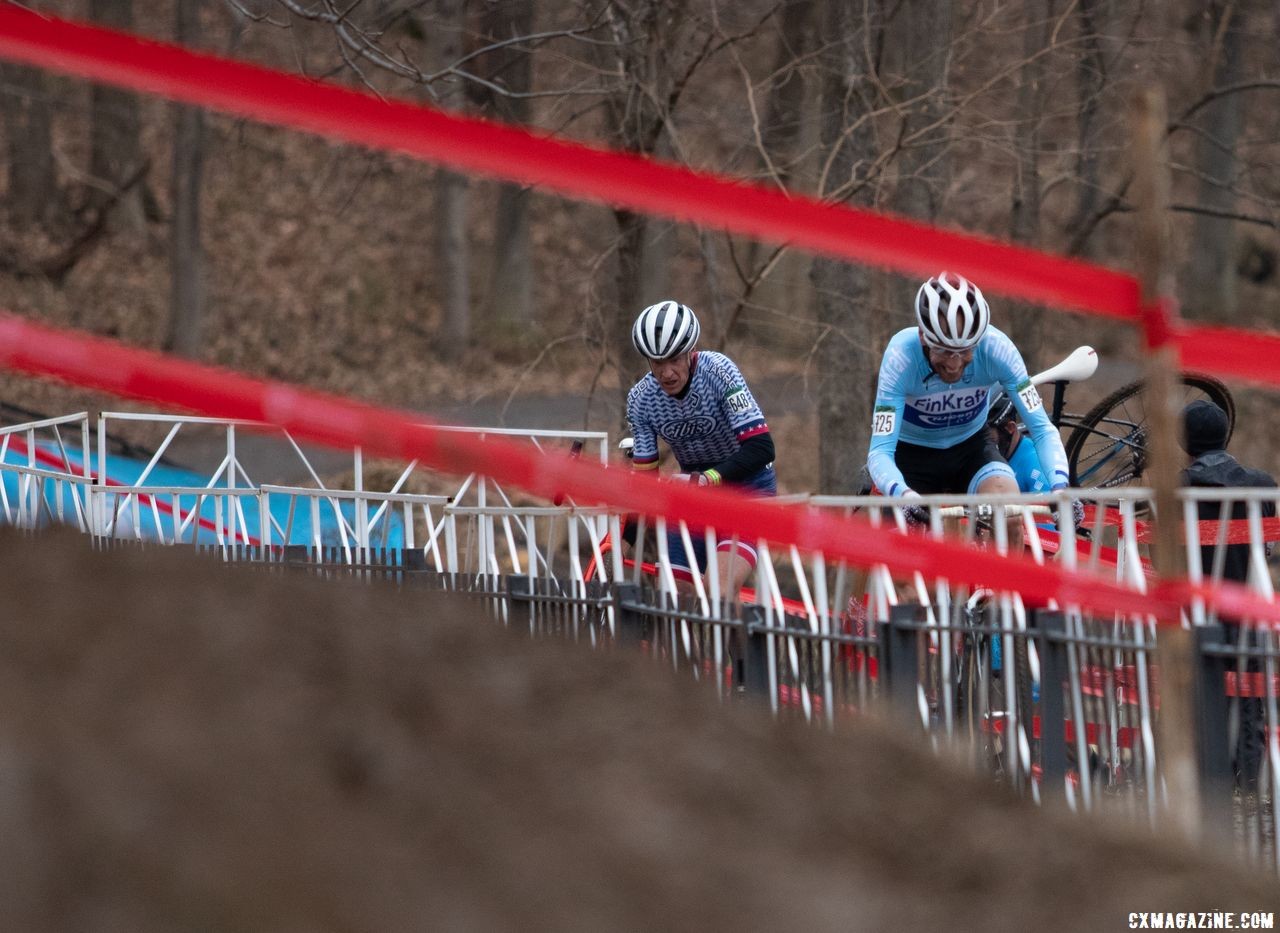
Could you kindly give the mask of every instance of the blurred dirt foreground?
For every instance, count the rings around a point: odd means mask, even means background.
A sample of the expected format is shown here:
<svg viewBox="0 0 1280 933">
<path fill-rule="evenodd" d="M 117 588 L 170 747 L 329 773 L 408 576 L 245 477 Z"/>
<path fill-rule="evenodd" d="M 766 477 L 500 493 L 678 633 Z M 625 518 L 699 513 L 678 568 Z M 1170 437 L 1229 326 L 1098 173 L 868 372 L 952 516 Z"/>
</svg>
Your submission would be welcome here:
<svg viewBox="0 0 1280 933">
<path fill-rule="evenodd" d="M 0 908 L 6 929 L 30 931 L 291 931 L 755 929 L 822 930 L 928 928 L 1041 931 L 1126 928 L 1129 911 L 1280 910 L 1276 882 L 1140 832 L 1035 810 L 869 722 L 836 734 L 775 724 L 764 709 L 722 706 L 704 690 L 637 656 L 528 640 L 487 620 L 472 605 L 437 594 L 272 576 L 163 550 L 93 555 L 78 537 L 1 537 L 7 610 L 0 617 Z"/>
</svg>

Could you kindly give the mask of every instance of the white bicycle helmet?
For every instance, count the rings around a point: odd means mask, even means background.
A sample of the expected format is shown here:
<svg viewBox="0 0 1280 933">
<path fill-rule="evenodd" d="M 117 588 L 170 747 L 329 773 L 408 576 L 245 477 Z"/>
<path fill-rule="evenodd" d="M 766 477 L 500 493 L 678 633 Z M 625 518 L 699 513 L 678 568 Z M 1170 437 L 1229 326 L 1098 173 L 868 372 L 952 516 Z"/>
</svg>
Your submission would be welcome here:
<svg viewBox="0 0 1280 933">
<path fill-rule="evenodd" d="M 632 330 L 633 343 L 640 354 L 652 360 L 665 360 L 692 350 L 700 337 L 700 325 L 693 311 L 688 307 L 673 300 L 666 300 L 645 308 L 636 320 Z"/>
<path fill-rule="evenodd" d="M 975 346 L 984 334 L 990 322 L 989 306 L 978 287 L 961 276 L 944 271 L 924 283 L 917 292 L 915 306 L 917 322 L 926 344 L 931 348 L 953 351 L 962 351 Z"/>
</svg>

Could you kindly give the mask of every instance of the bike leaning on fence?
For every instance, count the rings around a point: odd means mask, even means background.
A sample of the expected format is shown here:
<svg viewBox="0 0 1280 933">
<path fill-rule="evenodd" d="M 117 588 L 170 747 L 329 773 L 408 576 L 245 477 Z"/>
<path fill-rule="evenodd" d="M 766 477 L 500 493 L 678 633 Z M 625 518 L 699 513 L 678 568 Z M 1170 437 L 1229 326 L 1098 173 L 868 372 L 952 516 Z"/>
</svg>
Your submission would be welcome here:
<svg viewBox="0 0 1280 933">
<path fill-rule="evenodd" d="M 1062 431 L 1069 432 L 1064 443 L 1072 487 L 1109 488 L 1138 485 L 1147 466 L 1150 425 L 1149 409 L 1141 380 L 1126 384 L 1103 398 L 1083 415 L 1065 410 L 1068 384 L 1090 378 L 1097 369 L 1097 356 L 1090 347 L 1080 347 L 1050 369 L 1031 377 L 1031 382 L 1038 386 L 1053 385 L 1053 395 L 1049 410 L 1051 422 Z M 1230 432 L 1234 425 L 1235 406 L 1231 393 L 1223 383 L 1211 376 L 1187 372 L 1180 375 L 1181 394 L 1179 409 L 1198 399 L 1208 399 L 1227 413 Z"/>
</svg>

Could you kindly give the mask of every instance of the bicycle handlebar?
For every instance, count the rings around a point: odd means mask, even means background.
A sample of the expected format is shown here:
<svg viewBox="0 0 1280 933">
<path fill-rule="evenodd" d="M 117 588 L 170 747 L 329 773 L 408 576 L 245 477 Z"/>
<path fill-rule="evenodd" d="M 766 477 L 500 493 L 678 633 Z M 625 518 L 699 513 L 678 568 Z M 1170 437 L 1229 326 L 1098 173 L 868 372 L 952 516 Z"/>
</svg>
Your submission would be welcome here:
<svg viewBox="0 0 1280 933">
<path fill-rule="evenodd" d="M 1050 516 L 1054 514 L 1054 510 L 1050 506 L 1040 505 L 1024 505 L 1010 504 L 1006 505 L 946 506 L 937 508 L 936 511 L 943 517 L 968 517 L 975 514 L 984 517 L 994 513 L 996 509 L 1002 509 L 1008 514 L 1017 515 L 1025 512 L 1034 516 Z"/>
</svg>

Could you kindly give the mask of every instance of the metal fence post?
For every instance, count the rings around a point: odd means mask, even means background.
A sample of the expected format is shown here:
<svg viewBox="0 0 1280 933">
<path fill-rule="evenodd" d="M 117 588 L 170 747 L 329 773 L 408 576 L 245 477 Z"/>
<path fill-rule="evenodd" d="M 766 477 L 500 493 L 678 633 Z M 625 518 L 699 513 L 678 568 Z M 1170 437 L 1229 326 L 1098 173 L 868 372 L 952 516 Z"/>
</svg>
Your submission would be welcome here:
<svg viewBox="0 0 1280 933">
<path fill-rule="evenodd" d="M 1230 658 L 1218 652 L 1224 647 L 1225 631 L 1221 623 L 1196 627 L 1194 631 L 1197 665 L 1193 698 L 1196 714 L 1197 761 L 1202 790 L 1202 815 L 1205 827 L 1220 833 L 1231 828 L 1230 818 L 1233 778 L 1231 762 L 1232 754 L 1229 732 L 1229 710 L 1225 681 Z"/>
<path fill-rule="evenodd" d="M 880 675 L 886 679 L 890 704 L 894 712 L 919 725 L 918 695 L 919 677 L 919 626 L 926 622 L 925 608 L 917 604 L 904 604 L 891 607 L 889 619 L 881 624 L 882 663 Z"/>
<path fill-rule="evenodd" d="M 526 575 L 507 575 L 502 578 L 505 591 L 505 598 L 509 608 L 509 619 L 511 625 L 520 625 L 531 633 L 533 632 L 533 600 L 534 594 L 532 578 Z"/>
<path fill-rule="evenodd" d="M 1065 795 L 1065 781 L 1068 764 L 1066 725 L 1066 700 L 1064 686 L 1068 672 L 1065 641 L 1066 627 L 1065 615 L 1061 612 L 1040 610 L 1034 614 L 1033 632 L 1040 646 L 1040 676 L 1039 699 L 1041 765 L 1043 772 L 1041 783 L 1042 792 L 1060 799 Z M 1081 769 L 1089 767 L 1086 761 L 1077 764 Z M 1076 728 L 1084 728 L 1084 723 L 1077 723 Z"/>
<path fill-rule="evenodd" d="M 767 635 L 762 629 L 764 625 L 764 611 L 761 606 L 742 606 L 742 625 L 740 630 L 744 640 L 743 655 L 744 672 L 742 684 L 747 695 L 762 698 L 768 698 L 770 680 L 769 675 Z"/>
<path fill-rule="evenodd" d="M 618 643 L 630 647 L 638 647 L 644 639 L 645 619 L 637 608 L 641 601 L 641 589 L 639 585 L 627 583 L 617 583 L 610 586 L 610 595 L 615 611 Z"/>
</svg>

